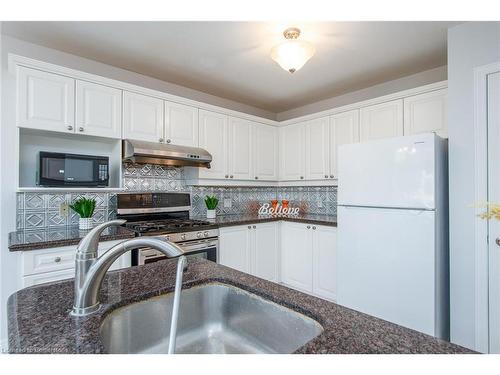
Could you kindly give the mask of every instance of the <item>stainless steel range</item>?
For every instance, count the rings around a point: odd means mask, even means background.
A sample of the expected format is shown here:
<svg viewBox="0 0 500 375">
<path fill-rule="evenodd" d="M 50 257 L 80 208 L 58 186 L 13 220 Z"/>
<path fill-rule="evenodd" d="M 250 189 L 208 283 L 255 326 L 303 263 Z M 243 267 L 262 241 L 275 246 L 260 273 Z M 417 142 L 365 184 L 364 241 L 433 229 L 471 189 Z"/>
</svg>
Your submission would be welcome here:
<svg viewBox="0 0 500 375">
<path fill-rule="evenodd" d="M 185 252 L 188 257 L 201 257 L 216 262 L 218 258 L 218 229 L 214 224 L 207 221 L 190 219 L 189 212 L 191 206 L 189 193 L 124 193 L 118 195 L 117 210 L 118 218 L 127 220 L 126 227 L 134 231 L 137 236 L 160 236 L 178 244 Z M 166 259 L 164 255 L 152 249 L 145 248 L 132 252 L 132 265 L 140 265 Z"/>
</svg>

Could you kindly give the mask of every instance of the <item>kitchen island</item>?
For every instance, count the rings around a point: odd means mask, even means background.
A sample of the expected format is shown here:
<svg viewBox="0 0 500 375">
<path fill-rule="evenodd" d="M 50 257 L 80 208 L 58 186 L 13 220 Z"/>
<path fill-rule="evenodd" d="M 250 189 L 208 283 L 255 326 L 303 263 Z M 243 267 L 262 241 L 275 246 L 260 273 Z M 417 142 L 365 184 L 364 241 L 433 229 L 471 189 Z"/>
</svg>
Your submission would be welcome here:
<svg viewBox="0 0 500 375">
<path fill-rule="evenodd" d="M 69 315 L 73 302 L 73 281 L 69 280 L 36 286 L 20 290 L 9 297 L 8 308 L 9 353 L 107 353 L 100 337 L 100 327 L 104 318 L 116 308 L 170 292 L 174 289 L 176 260 L 167 260 L 141 266 L 109 272 L 104 280 L 101 295 L 102 306 L 100 310 L 86 318 L 76 318 Z M 189 260 L 189 266 L 184 275 L 184 288 L 215 282 L 235 286 L 255 294 L 273 302 L 301 313 L 317 321 L 324 328 L 321 334 L 298 349 L 294 353 L 471 353 L 468 349 L 429 336 L 352 310 L 271 282 L 204 260 Z"/>
</svg>

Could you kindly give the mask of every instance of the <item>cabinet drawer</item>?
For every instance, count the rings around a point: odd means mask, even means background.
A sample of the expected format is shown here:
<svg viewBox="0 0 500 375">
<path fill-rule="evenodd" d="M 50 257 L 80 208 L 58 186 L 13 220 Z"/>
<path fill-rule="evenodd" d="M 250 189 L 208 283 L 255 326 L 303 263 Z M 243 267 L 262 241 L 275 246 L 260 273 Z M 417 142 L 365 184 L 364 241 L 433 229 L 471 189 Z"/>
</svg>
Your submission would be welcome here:
<svg viewBox="0 0 500 375">
<path fill-rule="evenodd" d="M 23 288 L 24 288 L 45 283 L 58 281 L 66 279 L 74 278 L 74 270 L 72 269 L 63 270 L 54 272 L 33 275 L 27 276 L 22 278 Z"/>
<path fill-rule="evenodd" d="M 48 272 L 71 269 L 74 273 L 76 246 L 66 246 L 68 247 L 63 247 L 44 250 L 36 250 L 23 253 L 23 276 Z"/>
</svg>

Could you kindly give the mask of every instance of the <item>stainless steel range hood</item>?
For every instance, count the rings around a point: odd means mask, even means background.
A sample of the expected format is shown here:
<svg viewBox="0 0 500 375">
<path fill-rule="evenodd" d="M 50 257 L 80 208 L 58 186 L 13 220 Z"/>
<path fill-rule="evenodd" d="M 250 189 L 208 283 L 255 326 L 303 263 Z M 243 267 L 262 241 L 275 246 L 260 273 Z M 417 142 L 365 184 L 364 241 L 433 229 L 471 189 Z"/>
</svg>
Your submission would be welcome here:
<svg viewBox="0 0 500 375">
<path fill-rule="evenodd" d="M 127 161 L 144 164 L 158 164 L 172 166 L 190 166 L 210 168 L 210 162 L 213 160 L 211 154 L 201 148 L 190 147 L 159 143 L 125 139 L 122 146 L 123 161 Z"/>
</svg>

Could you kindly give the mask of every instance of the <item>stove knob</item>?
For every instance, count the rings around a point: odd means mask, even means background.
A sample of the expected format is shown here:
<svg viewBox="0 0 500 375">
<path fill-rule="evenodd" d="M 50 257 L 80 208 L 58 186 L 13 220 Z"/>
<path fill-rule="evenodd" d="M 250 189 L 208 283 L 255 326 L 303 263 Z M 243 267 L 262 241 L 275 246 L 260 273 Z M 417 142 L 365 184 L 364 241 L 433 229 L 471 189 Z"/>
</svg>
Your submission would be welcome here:
<svg viewBox="0 0 500 375">
<path fill-rule="evenodd" d="M 197 237 L 199 238 L 203 237 L 203 233 L 201 232 L 197 232 Z"/>
<path fill-rule="evenodd" d="M 209 232 L 207 231 L 206 231 L 203 233 L 205 237 L 208 237 L 209 236 Z"/>
<path fill-rule="evenodd" d="M 185 240 L 186 239 L 186 235 L 184 234 L 182 234 L 181 237 L 182 240 Z"/>
</svg>

